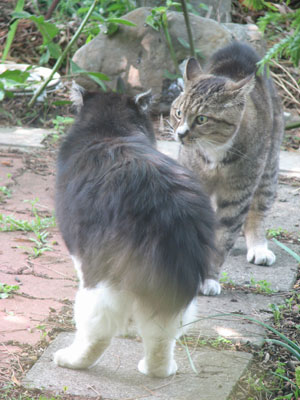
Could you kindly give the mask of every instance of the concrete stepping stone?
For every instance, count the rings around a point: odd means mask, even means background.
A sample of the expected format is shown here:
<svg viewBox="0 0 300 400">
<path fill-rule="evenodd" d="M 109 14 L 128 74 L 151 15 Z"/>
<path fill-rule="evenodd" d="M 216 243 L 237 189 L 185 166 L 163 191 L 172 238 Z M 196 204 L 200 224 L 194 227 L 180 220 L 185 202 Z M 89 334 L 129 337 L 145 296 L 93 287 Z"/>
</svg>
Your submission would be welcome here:
<svg viewBox="0 0 300 400">
<path fill-rule="evenodd" d="M 295 151 L 281 151 L 280 154 L 280 173 L 283 174 L 288 177 L 296 177 L 300 178 L 300 151 L 299 149 Z"/>
<path fill-rule="evenodd" d="M 190 364 L 185 350 L 180 345 L 176 345 L 175 357 L 179 367 L 177 375 L 164 379 L 150 378 L 139 373 L 137 369 L 138 361 L 143 357 L 143 350 L 142 343 L 132 340 L 121 338 L 115 338 L 100 360 L 98 364 L 90 369 L 77 371 L 58 367 L 52 362 L 52 356 L 55 351 L 69 344 L 73 339 L 73 333 L 61 333 L 45 352 L 40 359 L 29 372 L 22 383 L 27 386 L 42 389 L 48 389 L 58 394 L 64 392 L 71 395 L 80 395 L 89 398 L 100 396 L 104 399 L 117 400 L 133 400 L 137 399 L 152 400 L 226 400 L 230 394 L 234 385 L 246 369 L 252 357 L 249 353 L 233 351 L 221 351 L 204 348 L 189 349 L 194 364 L 198 374 L 193 371 Z"/>
<path fill-rule="evenodd" d="M 118 400 L 148 399 L 197 400 L 228 399 L 233 388 L 251 360 L 251 354 L 233 351 L 221 351 L 203 347 L 191 349 L 193 361 L 199 374 L 194 374 L 184 349 L 177 345 L 176 354 L 179 370 L 175 377 L 161 380 L 146 377 L 137 372 L 137 364 L 142 355 L 142 345 L 139 341 L 122 338 L 114 339 L 98 364 L 88 371 L 75 371 L 56 367 L 52 361 L 52 355 L 56 350 L 65 346 L 71 342 L 73 333 L 61 333 L 28 373 L 23 383 L 38 388 L 50 389 L 58 393 L 67 387 L 66 393 L 91 397 L 101 396 L 105 399 Z M 225 313 L 237 313 L 249 316 L 261 321 L 268 322 L 272 315 L 270 304 L 279 304 L 283 302 L 285 293 L 291 289 L 295 280 L 298 266 L 296 260 L 271 241 L 270 246 L 277 256 L 276 263 L 270 267 L 251 265 L 246 260 L 246 248 L 244 238 L 240 237 L 221 270 L 226 273 L 227 279 L 233 281 L 237 288 L 224 290 L 219 297 L 206 297 L 202 296 L 198 298 L 198 321 L 192 325 L 188 334 L 194 338 L 209 339 L 223 337 L 236 342 L 248 342 L 255 346 L 261 346 L 266 332 L 262 327 L 242 318 L 228 317 L 210 317 L 213 315 Z M 299 188 L 288 184 L 279 184 L 277 199 L 266 222 L 266 228 L 277 230 L 280 228 L 296 235 L 299 233 L 299 215 L 300 193 Z M 256 293 L 240 289 L 260 282 L 267 282 L 276 293 L 270 294 Z M 178 152 L 178 144 L 174 142 L 160 141 L 157 148 L 176 159 Z M 290 151 L 281 158 L 281 171 L 285 176 L 290 177 L 285 171 L 291 171 L 294 165 L 297 173 L 299 156 L 288 166 Z M 290 248 L 299 253 L 299 246 L 287 243 Z M 136 331 L 132 325 L 129 332 L 135 337 Z"/>
<path fill-rule="evenodd" d="M 49 133 L 46 129 L 33 128 L 13 127 L 0 127 L 0 148 L 19 150 L 31 150 L 44 148 L 42 142 Z"/>
</svg>

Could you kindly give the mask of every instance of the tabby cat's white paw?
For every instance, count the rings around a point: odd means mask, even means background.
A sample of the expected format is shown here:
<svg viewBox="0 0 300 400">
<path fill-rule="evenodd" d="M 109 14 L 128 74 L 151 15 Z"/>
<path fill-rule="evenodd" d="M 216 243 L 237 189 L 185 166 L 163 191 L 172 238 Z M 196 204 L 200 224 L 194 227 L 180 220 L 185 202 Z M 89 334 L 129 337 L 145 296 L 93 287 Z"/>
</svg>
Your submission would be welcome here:
<svg viewBox="0 0 300 400">
<path fill-rule="evenodd" d="M 159 367 L 154 370 L 150 371 L 146 363 L 146 361 L 144 357 L 143 359 L 139 361 L 138 366 L 139 373 L 140 372 L 151 377 L 164 378 L 165 378 L 176 373 L 177 369 L 177 363 L 173 359 L 167 368 Z"/>
<path fill-rule="evenodd" d="M 219 295 L 221 292 L 221 288 L 220 283 L 213 279 L 206 279 L 200 286 L 200 291 L 203 295 L 212 296 Z"/>
<path fill-rule="evenodd" d="M 256 246 L 251 248 L 250 248 L 247 253 L 247 261 L 251 263 L 253 263 L 257 265 L 264 265 L 268 266 L 272 265 L 275 261 L 276 257 L 272 251 L 270 250 L 265 246 Z"/>
<path fill-rule="evenodd" d="M 76 352 L 74 352 L 74 348 L 70 346 L 57 351 L 52 358 L 57 366 L 73 369 L 81 369 L 86 368 L 90 365 L 86 365 L 81 358 L 76 355 Z"/>
</svg>

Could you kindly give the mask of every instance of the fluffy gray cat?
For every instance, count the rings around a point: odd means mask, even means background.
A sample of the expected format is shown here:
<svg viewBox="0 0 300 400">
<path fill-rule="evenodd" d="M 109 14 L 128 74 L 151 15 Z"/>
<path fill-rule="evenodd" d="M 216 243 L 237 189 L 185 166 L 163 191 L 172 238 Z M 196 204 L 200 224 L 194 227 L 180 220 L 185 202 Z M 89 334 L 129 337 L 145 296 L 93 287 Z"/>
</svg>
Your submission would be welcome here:
<svg viewBox="0 0 300 400">
<path fill-rule="evenodd" d="M 182 164 L 196 172 L 201 178 L 216 210 L 219 223 L 217 234 L 218 253 L 216 253 L 210 275 L 200 289 L 204 295 L 215 295 L 221 293 L 218 278 L 221 266 L 243 227 L 247 248 L 247 260 L 252 263 L 263 265 L 273 265 L 276 256 L 268 249 L 263 223 L 265 214 L 270 208 L 275 198 L 278 174 L 279 152 L 283 134 L 283 118 L 281 104 L 272 82 L 266 73 L 256 76 L 258 56 L 250 46 L 236 41 L 215 53 L 210 60 L 204 73 L 196 59 L 192 58 L 187 61 L 184 75 L 185 89 L 173 103 L 171 110 L 171 122 L 176 138 L 182 142 L 179 160 Z"/>
<path fill-rule="evenodd" d="M 173 356 L 175 340 L 184 330 L 184 325 L 193 320 L 196 298 L 200 284 L 207 276 L 211 256 L 214 251 L 214 214 L 208 198 L 194 174 L 155 149 L 155 140 L 148 109 L 150 98 L 149 93 L 140 94 L 134 98 L 114 93 L 79 92 L 76 87 L 72 97 L 79 110 L 79 115 L 61 145 L 57 163 L 56 214 L 62 235 L 74 262 L 80 282 L 74 310 L 77 331 L 73 343 L 55 353 L 54 360 L 58 366 L 77 369 L 87 368 L 96 363 L 109 344 L 112 337 L 125 329 L 130 317 L 135 320 L 144 344 L 145 355 L 138 365 L 139 371 L 150 376 L 165 377 L 176 372 L 177 366 Z"/>
</svg>

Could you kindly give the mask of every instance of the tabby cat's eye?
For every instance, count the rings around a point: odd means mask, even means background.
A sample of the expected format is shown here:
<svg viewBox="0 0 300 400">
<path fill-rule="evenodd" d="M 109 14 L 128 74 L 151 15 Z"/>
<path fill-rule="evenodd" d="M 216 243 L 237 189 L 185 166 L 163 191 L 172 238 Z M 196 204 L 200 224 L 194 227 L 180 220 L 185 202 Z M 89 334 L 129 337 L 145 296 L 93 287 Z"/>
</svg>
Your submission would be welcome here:
<svg viewBox="0 0 300 400">
<path fill-rule="evenodd" d="M 196 119 L 197 124 L 203 124 L 207 122 L 208 121 L 208 117 L 203 115 L 199 115 Z"/>
<path fill-rule="evenodd" d="M 181 119 L 182 114 L 180 110 L 178 108 L 175 112 L 175 116 L 179 119 Z"/>
</svg>

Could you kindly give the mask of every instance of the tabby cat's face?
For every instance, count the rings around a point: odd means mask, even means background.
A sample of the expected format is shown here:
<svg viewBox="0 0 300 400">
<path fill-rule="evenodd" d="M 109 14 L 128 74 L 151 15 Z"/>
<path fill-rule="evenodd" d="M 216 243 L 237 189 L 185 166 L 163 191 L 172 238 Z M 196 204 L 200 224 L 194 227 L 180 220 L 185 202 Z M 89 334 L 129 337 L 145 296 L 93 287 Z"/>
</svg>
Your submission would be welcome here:
<svg viewBox="0 0 300 400">
<path fill-rule="evenodd" d="M 211 76 L 203 76 L 191 84 L 186 86 L 185 90 L 173 103 L 171 108 L 170 121 L 175 133 L 175 137 L 187 145 L 197 141 L 204 146 L 208 145 L 222 146 L 232 139 L 239 125 L 243 113 L 244 103 L 241 99 L 236 98 L 230 87 L 227 87 L 225 78 L 219 78 Z"/>
<path fill-rule="evenodd" d="M 174 101 L 171 107 L 170 118 L 170 122 L 175 134 L 175 138 L 180 140 L 185 146 L 197 144 L 204 149 L 208 150 L 213 149 L 223 148 L 230 144 L 240 125 L 245 106 L 246 96 L 250 93 L 253 88 L 255 81 L 254 77 L 250 77 L 238 81 L 234 81 L 225 77 L 206 74 L 203 73 L 199 64 L 195 59 L 189 59 L 186 66 L 186 70 L 184 75 L 185 89 Z"/>
</svg>

